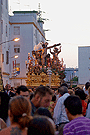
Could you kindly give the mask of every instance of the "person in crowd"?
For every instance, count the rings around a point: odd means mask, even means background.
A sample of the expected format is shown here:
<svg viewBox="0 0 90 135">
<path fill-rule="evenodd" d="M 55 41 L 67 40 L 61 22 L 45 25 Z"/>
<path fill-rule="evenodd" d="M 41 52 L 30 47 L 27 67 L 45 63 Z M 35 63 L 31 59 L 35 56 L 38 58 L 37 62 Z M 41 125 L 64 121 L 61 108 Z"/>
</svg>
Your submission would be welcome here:
<svg viewBox="0 0 90 135">
<path fill-rule="evenodd" d="M 6 92 L 0 92 L 0 118 L 2 118 L 6 123 L 8 116 L 8 106 L 10 98 Z"/>
<path fill-rule="evenodd" d="M 9 96 L 11 99 L 14 95 L 15 97 L 15 94 L 10 84 L 6 84 L 5 89 L 5 91 Z"/>
<path fill-rule="evenodd" d="M 59 89 L 55 90 L 56 100 L 56 102 L 59 98 L 59 94 L 58 90 Z"/>
<path fill-rule="evenodd" d="M 89 85 L 90 87 L 90 82 L 86 82 L 85 85 L 85 87 L 83 89 L 86 94 L 89 95 L 88 91 Z"/>
<path fill-rule="evenodd" d="M 65 124 L 69 122 L 65 109 L 64 102 L 64 100 L 69 96 L 71 95 L 68 93 L 68 88 L 65 86 L 63 86 L 59 88 L 60 98 L 58 100 L 54 109 L 54 113 L 53 117 L 57 130 L 60 130 L 60 135 L 63 135 L 63 128 Z"/>
<path fill-rule="evenodd" d="M 30 94 L 30 99 L 31 101 L 34 96 L 34 93 L 32 91 Z"/>
<path fill-rule="evenodd" d="M 78 95 L 80 97 L 82 104 L 82 113 L 84 117 L 86 115 L 87 103 L 85 101 L 86 97 L 87 97 L 84 91 L 85 90 L 83 90 L 79 88 L 75 91 L 75 95 Z"/>
<path fill-rule="evenodd" d="M 89 85 L 88 91 L 89 97 L 87 105 L 86 116 L 86 117 L 90 119 L 90 87 Z"/>
<path fill-rule="evenodd" d="M 49 110 L 47 108 L 43 107 L 39 107 L 34 114 L 34 116 L 41 115 L 46 116 L 52 119 L 53 119 L 51 114 Z"/>
<path fill-rule="evenodd" d="M 8 113 L 10 118 L 11 124 L 10 126 L 0 131 L 0 135 L 14 135 L 12 134 L 16 135 L 14 134 L 23 135 L 27 135 L 27 129 L 29 121 L 32 119 L 32 116 L 30 116 L 31 112 L 31 105 L 29 101 L 29 100 L 22 96 L 14 96 L 16 97 L 12 97 L 10 100 L 9 105 L 9 109 Z"/>
<path fill-rule="evenodd" d="M 30 121 L 28 129 L 28 134 L 26 135 L 55 135 L 55 126 L 53 120 L 48 117 L 44 116 L 38 116 L 40 117 L 36 116 Z"/>
<path fill-rule="evenodd" d="M 0 118 L 0 131 L 5 128 L 7 127 L 7 126 L 3 119 Z"/>
<path fill-rule="evenodd" d="M 54 110 L 56 103 L 56 96 L 57 95 L 53 94 L 52 99 L 50 103 L 50 104 L 49 108 L 48 108 L 52 115 L 53 117 Z"/>
<path fill-rule="evenodd" d="M 11 89 L 11 85 L 10 84 L 6 84 L 5 88 L 5 92 L 9 95 L 10 89 Z"/>
<path fill-rule="evenodd" d="M 52 93 L 51 89 L 45 86 L 41 86 L 37 87 L 33 97 L 31 100 L 32 108 L 32 114 L 31 112 L 32 116 L 33 116 L 37 108 L 38 109 L 40 107 L 47 107 L 45 108 L 49 107 L 50 103 L 52 99 Z"/>
<path fill-rule="evenodd" d="M 68 118 L 70 122 L 65 125 L 63 131 L 63 135 L 88 135 L 86 134 L 90 135 L 90 119 L 87 118 L 82 115 L 82 103 L 79 97 L 75 95 L 72 95 L 68 96 L 64 102 L 65 108 Z"/>
<path fill-rule="evenodd" d="M 74 95 L 75 93 L 72 89 L 68 89 L 68 93 L 71 95 Z"/>
<path fill-rule="evenodd" d="M 19 87 L 18 85 L 16 92 L 16 96 L 18 96 L 18 95 L 26 97 L 29 101 L 30 97 L 30 93 L 28 89 L 25 85 L 20 85 Z M 11 125 L 9 117 L 8 116 L 7 122 L 6 122 L 8 127 Z"/>
<path fill-rule="evenodd" d="M 61 87 L 64 86 L 66 86 L 68 89 L 68 87 L 67 83 L 63 83 L 62 82 Z"/>
<path fill-rule="evenodd" d="M 30 99 L 30 93 L 28 89 L 25 85 L 19 85 L 21 86 L 17 87 L 16 95 L 20 95 L 25 97 L 29 99 Z"/>
<path fill-rule="evenodd" d="M 14 87 L 11 87 L 9 96 L 12 98 L 12 97 L 16 95 Z"/>
<path fill-rule="evenodd" d="M 33 90 L 34 93 L 36 91 L 36 87 L 34 87 Z"/>
</svg>

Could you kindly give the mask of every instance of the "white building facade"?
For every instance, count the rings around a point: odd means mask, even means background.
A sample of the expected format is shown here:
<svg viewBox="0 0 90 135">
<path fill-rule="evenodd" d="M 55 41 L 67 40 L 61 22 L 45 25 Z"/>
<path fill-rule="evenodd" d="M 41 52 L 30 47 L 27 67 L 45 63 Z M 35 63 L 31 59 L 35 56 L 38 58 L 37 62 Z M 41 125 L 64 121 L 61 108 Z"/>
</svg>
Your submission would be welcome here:
<svg viewBox="0 0 90 135">
<path fill-rule="evenodd" d="M 8 8 L 8 0 L 0 0 L 0 29 L 1 27 L 0 36 L 0 44 L 1 42 L 0 49 L 0 66 L 2 69 L 2 73 L 3 83 L 5 83 L 5 84 L 9 82 L 9 76 L 10 74 L 9 71 L 10 73 L 9 68 L 9 50 L 10 52 L 9 48 L 10 46 L 9 42 L 7 42 L 5 41 L 9 41 L 10 37 L 9 39 L 10 33 L 9 21 Z M 2 42 L 6 42 L 7 43 L 4 43 Z"/>
<path fill-rule="evenodd" d="M 4 87 L 7 83 L 11 84 L 12 87 L 16 87 L 21 84 L 26 85 L 26 67 L 25 62 L 28 58 L 28 54 L 29 52 L 31 56 L 32 55 L 32 51 L 34 47 L 34 45 L 36 45 L 40 42 L 45 42 L 45 34 L 43 30 L 43 22 L 38 22 L 37 17 L 37 11 L 15 11 L 13 16 L 9 16 L 8 13 L 8 0 L 0 0 L 0 43 L 2 43 L 0 46 L 0 67 L 2 67 L 2 76 Z M 12 72 L 13 72 L 13 68 L 16 68 L 18 72 L 17 71 L 18 75 L 15 77 L 13 77 Z M 15 38 L 20 38 L 20 41 L 16 42 L 12 41 L 9 41 Z M 18 57 L 16 60 L 13 56 L 18 55 Z M 8 41 L 10 42 L 5 42 Z M 3 43 L 4 42 L 6 43 Z"/>
<path fill-rule="evenodd" d="M 43 22 L 38 22 L 37 19 L 37 11 L 15 11 L 14 14 L 14 16 L 10 16 L 10 38 L 12 39 L 17 37 L 21 39 L 20 40 L 19 42 L 13 42 L 11 46 L 11 53 L 10 51 L 11 59 L 11 64 L 10 62 L 11 67 L 10 80 L 11 86 L 17 87 L 17 86 L 22 84 L 26 85 L 26 67 L 25 62 L 28 58 L 28 54 L 29 52 L 31 57 L 32 55 L 32 51 L 35 45 L 39 43 L 40 42 L 45 42 L 45 34 L 43 30 Z M 18 75 L 19 76 L 13 77 L 12 78 L 13 64 L 13 60 L 15 64 L 15 59 L 11 57 L 15 56 L 13 55 L 17 55 L 19 56 L 16 60 L 16 69 L 17 67 L 18 71 L 20 71 Z"/>
<path fill-rule="evenodd" d="M 85 84 L 85 83 L 90 81 L 90 46 L 86 46 L 82 47 L 78 47 L 78 73 L 79 79 L 78 80 L 79 84 Z"/>
</svg>

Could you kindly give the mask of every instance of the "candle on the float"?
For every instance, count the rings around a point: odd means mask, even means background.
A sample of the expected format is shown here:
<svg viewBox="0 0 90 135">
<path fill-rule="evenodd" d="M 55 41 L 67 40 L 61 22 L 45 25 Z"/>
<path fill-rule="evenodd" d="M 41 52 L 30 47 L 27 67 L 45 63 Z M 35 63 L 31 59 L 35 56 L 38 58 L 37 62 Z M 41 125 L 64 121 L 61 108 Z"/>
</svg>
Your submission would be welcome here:
<svg viewBox="0 0 90 135">
<path fill-rule="evenodd" d="M 50 67 L 50 61 L 48 64 L 48 67 Z"/>
<path fill-rule="evenodd" d="M 28 60 L 30 60 L 30 53 L 28 53 Z"/>
<path fill-rule="evenodd" d="M 46 70 L 46 66 L 44 66 L 45 71 Z"/>
</svg>

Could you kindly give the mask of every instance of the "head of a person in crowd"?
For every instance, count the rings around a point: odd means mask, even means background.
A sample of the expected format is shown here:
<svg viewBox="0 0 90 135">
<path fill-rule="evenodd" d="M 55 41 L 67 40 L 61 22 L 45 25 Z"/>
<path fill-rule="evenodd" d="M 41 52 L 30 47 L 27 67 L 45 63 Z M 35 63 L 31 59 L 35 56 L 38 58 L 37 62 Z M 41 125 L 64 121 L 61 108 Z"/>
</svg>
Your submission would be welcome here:
<svg viewBox="0 0 90 135">
<path fill-rule="evenodd" d="M 85 87 L 85 88 L 87 91 L 90 85 L 90 82 L 86 82 Z"/>
<path fill-rule="evenodd" d="M 34 95 L 34 96 L 31 101 L 32 101 L 32 102 L 36 108 L 41 107 L 49 107 L 50 103 L 52 99 L 52 90 L 49 88 L 45 86 L 41 86 L 37 87 L 35 92 Z"/>
<path fill-rule="evenodd" d="M 55 102 L 56 102 L 56 95 L 54 93 L 52 96 L 52 101 Z"/>
<path fill-rule="evenodd" d="M 11 125 L 16 124 L 18 124 L 21 130 L 22 129 L 23 129 L 28 126 L 29 121 L 32 119 L 31 112 L 31 104 L 28 99 L 22 96 L 14 96 L 16 97 L 12 97 L 10 100 L 9 104 L 9 108 L 8 113 L 10 118 L 11 124 Z"/>
<path fill-rule="evenodd" d="M 89 96 L 90 94 L 90 87 L 89 85 L 88 90 Z"/>
<path fill-rule="evenodd" d="M 63 96 L 65 93 L 68 93 L 68 88 L 65 86 L 61 86 L 63 87 L 58 88 L 59 97 Z"/>
<path fill-rule="evenodd" d="M 68 89 L 68 93 L 71 95 L 74 95 L 75 93 L 72 89 Z"/>
<path fill-rule="evenodd" d="M 44 116 L 38 116 L 40 117 L 36 116 L 30 121 L 28 129 L 28 134 L 26 135 L 55 135 L 55 126 L 53 120 L 48 117 Z"/>
<path fill-rule="evenodd" d="M 75 91 L 75 95 L 79 96 L 81 100 L 85 100 L 87 96 L 84 91 L 85 90 L 79 89 Z"/>
<path fill-rule="evenodd" d="M 17 87 L 16 95 L 20 95 L 25 97 L 29 99 L 30 97 L 30 93 L 28 89 L 25 85 L 19 85 L 21 86 Z"/>
<path fill-rule="evenodd" d="M 80 89 L 80 87 L 75 87 L 74 90 L 76 91 Z"/>
<path fill-rule="evenodd" d="M 67 97 L 64 102 L 65 108 L 68 118 L 70 121 L 74 119 L 75 118 L 82 116 L 83 116 L 82 113 L 82 105 L 81 101 L 79 97 L 75 95 L 71 95 Z"/>
<path fill-rule="evenodd" d="M 36 87 L 34 87 L 33 90 L 34 93 L 36 91 Z"/>
<path fill-rule="evenodd" d="M 30 93 L 33 92 L 32 88 L 30 88 L 28 89 Z"/>
<path fill-rule="evenodd" d="M 0 92 L 0 118 L 2 118 L 6 123 L 6 121 L 8 117 L 8 106 L 10 98 L 6 92 Z"/>
<path fill-rule="evenodd" d="M 52 91 L 53 95 L 55 92 L 53 88 Z"/>
<path fill-rule="evenodd" d="M 8 91 L 11 90 L 11 85 L 10 84 L 6 84 L 5 89 L 6 90 Z"/>
<path fill-rule="evenodd" d="M 68 87 L 67 83 L 63 83 L 62 82 L 61 87 L 64 86 L 66 86 L 68 89 Z"/>
<path fill-rule="evenodd" d="M 53 119 L 51 113 L 50 112 L 47 108 L 43 107 L 39 107 L 34 114 L 34 116 L 39 115 L 47 116 L 48 117 L 52 119 Z"/>
</svg>

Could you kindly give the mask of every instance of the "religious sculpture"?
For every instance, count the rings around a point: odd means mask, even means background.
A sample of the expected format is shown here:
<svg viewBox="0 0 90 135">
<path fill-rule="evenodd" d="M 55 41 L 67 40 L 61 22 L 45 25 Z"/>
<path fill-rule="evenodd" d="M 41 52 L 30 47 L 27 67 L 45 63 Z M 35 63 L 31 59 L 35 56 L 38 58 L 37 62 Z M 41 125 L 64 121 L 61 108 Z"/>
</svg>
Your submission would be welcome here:
<svg viewBox="0 0 90 135">
<path fill-rule="evenodd" d="M 29 76 L 31 78 L 33 77 L 34 78 L 35 76 L 34 84 L 32 83 L 33 81 L 33 79 L 29 79 L 29 77 L 27 82 L 31 85 L 35 85 L 35 82 L 39 83 L 36 81 L 35 80 L 39 80 L 40 83 L 40 81 L 41 79 L 43 84 L 45 84 L 47 81 L 46 82 L 42 80 L 48 80 L 46 79 L 48 75 L 47 72 L 49 68 L 52 71 L 53 77 L 54 78 L 59 77 L 56 80 L 61 81 L 58 79 L 64 79 L 65 77 L 65 72 L 64 74 L 65 69 L 63 65 L 63 60 L 62 58 L 60 62 L 58 55 L 61 51 L 61 44 L 59 43 L 60 44 L 55 44 L 51 46 L 50 45 L 49 47 L 47 42 L 44 43 L 42 42 L 38 44 L 38 48 L 37 46 L 35 46 L 33 52 L 32 50 L 32 55 L 31 57 L 29 52 L 28 55 L 28 59 L 29 63 L 25 63 L 29 65 L 25 67 L 28 67 L 28 71 L 27 76 Z M 57 85 L 59 85 L 58 81 L 57 84 L 56 83 L 56 81 L 55 82 L 53 78 L 52 80 L 53 85 Z M 47 53 L 47 49 L 50 49 L 50 53 Z M 52 53 L 51 48 L 54 48 Z M 53 58 L 51 58 L 51 53 L 53 56 Z M 60 46 L 58 49 L 57 46 Z M 32 82 L 29 81 L 32 80 Z M 46 73 L 46 77 L 45 75 Z M 42 76 L 43 74 L 43 78 Z M 54 77 L 55 76 L 57 77 Z M 36 79 L 37 78 L 39 79 Z"/>
</svg>

